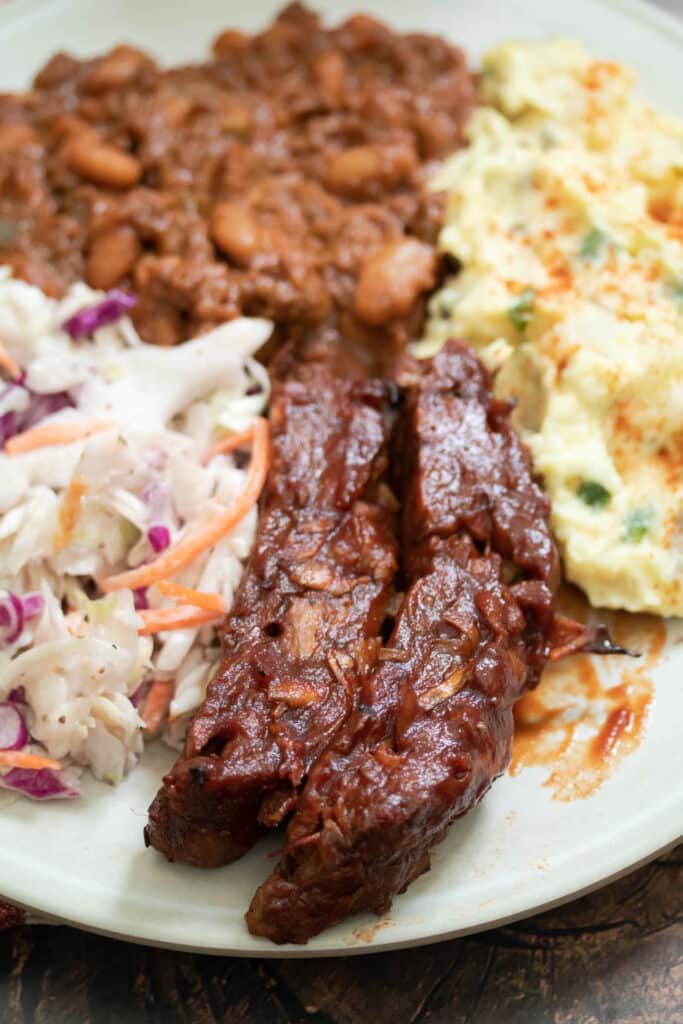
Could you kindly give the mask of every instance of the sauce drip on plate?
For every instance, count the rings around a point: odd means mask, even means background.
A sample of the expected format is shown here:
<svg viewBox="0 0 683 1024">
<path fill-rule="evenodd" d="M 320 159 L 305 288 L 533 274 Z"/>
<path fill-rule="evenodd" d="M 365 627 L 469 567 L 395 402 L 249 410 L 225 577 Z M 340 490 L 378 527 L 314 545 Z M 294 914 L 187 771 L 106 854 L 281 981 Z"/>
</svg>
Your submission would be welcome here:
<svg viewBox="0 0 683 1024">
<path fill-rule="evenodd" d="M 598 661 L 595 657 L 581 656 L 548 667 L 538 688 L 524 695 L 515 708 L 515 733 L 510 771 L 513 775 L 528 767 L 551 768 L 544 785 L 550 788 L 555 799 L 569 801 L 588 797 L 603 784 L 623 758 L 635 751 L 644 737 L 654 695 L 651 672 L 663 656 L 666 634 L 665 621 L 655 616 L 602 611 L 596 617 L 606 624 L 617 643 L 642 653 L 639 661 L 618 657 Z M 566 587 L 557 600 L 561 610 L 585 622 L 592 612 L 579 591 Z"/>
</svg>

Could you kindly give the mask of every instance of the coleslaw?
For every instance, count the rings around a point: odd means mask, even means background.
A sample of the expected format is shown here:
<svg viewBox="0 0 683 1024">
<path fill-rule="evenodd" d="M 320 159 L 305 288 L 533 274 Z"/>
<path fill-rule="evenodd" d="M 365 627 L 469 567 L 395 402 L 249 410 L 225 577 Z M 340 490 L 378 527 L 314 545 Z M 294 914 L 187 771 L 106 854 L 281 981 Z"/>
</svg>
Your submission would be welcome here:
<svg viewBox="0 0 683 1024">
<path fill-rule="evenodd" d="M 103 579 L 146 565 L 202 529 L 209 520 L 239 498 L 249 475 L 238 452 L 216 442 L 234 433 L 246 435 L 268 403 L 268 372 L 252 357 L 270 335 L 272 324 L 262 319 L 237 319 L 175 349 L 143 345 L 127 315 L 131 297 L 98 293 L 79 283 L 60 302 L 0 270 L 0 336 L 4 373 L 0 386 L 0 677 L 0 787 L 38 799 L 78 796 L 80 771 L 87 766 L 97 778 L 116 784 L 135 764 L 146 736 L 145 704 L 155 687 L 168 695 L 161 714 L 151 715 L 167 742 L 178 747 L 220 658 L 216 612 L 195 616 L 196 624 L 157 633 L 144 630 L 145 615 L 176 606 L 175 599 L 156 585 L 104 593 Z M 179 592 L 219 595 L 218 609 L 229 609 L 254 537 L 257 513 L 254 502 L 235 526 L 172 576 Z"/>
</svg>

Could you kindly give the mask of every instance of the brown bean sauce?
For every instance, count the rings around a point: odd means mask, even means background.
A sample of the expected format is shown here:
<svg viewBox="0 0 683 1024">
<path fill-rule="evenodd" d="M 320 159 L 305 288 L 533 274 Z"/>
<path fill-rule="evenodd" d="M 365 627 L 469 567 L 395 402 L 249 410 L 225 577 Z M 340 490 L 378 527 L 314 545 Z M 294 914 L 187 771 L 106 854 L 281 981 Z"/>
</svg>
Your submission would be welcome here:
<svg viewBox="0 0 683 1024">
<path fill-rule="evenodd" d="M 216 39 L 212 61 L 162 70 L 148 54 L 123 45 L 98 58 L 82 61 L 58 53 L 37 76 L 29 93 L 0 95 L 0 262 L 53 295 L 59 295 L 81 278 L 96 287 L 131 289 L 140 299 L 133 316 L 144 340 L 170 345 L 241 314 L 273 317 L 285 337 L 305 337 L 314 348 L 342 337 L 363 352 L 398 348 L 420 327 L 426 291 L 435 283 L 435 258 L 429 257 L 440 223 L 441 201 L 422 187 L 434 164 L 462 144 L 464 126 L 475 99 L 475 84 L 460 50 L 439 38 L 417 34 L 399 35 L 371 17 L 356 15 L 334 29 L 323 28 L 315 15 L 296 3 L 284 10 L 265 31 L 250 37 L 229 29 Z M 407 249 L 405 284 L 387 289 L 386 275 L 402 261 L 401 245 L 409 241 L 420 257 L 420 266 L 411 271 L 413 250 Z"/>
</svg>

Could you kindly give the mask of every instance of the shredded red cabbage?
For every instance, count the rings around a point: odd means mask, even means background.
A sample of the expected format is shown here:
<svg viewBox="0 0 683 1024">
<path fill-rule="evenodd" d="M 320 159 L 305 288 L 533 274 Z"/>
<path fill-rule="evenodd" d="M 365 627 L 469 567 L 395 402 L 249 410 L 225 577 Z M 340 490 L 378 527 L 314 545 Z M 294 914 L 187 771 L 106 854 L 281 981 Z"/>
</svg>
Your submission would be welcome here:
<svg viewBox="0 0 683 1024">
<path fill-rule="evenodd" d="M 0 750 L 21 750 L 26 746 L 29 740 L 29 732 L 23 716 L 14 703 L 8 702 L 0 702 Z"/>
<path fill-rule="evenodd" d="M 57 412 L 64 408 L 75 407 L 76 404 L 68 392 L 59 392 L 52 394 L 39 394 L 27 388 L 31 396 L 31 402 L 27 410 L 18 417 L 18 431 L 21 432 L 30 429 L 44 418 Z"/>
<path fill-rule="evenodd" d="M 62 391 L 50 394 L 38 393 L 27 387 L 23 379 L 7 386 L 3 394 L 4 396 L 9 388 L 18 388 L 27 393 L 29 397 L 28 407 L 19 412 L 12 410 L 0 416 L 0 446 L 16 434 L 30 429 L 46 417 L 68 407 L 75 407 L 75 402 L 67 391 Z"/>
<path fill-rule="evenodd" d="M 149 608 L 149 604 L 147 596 L 147 588 L 139 588 L 133 590 L 133 601 L 135 610 L 145 610 Z"/>
<path fill-rule="evenodd" d="M 132 705 L 137 709 L 145 699 L 150 687 L 150 681 L 145 681 L 130 695 L 129 699 Z"/>
<path fill-rule="evenodd" d="M 182 519 L 178 512 L 172 489 L 166 481 L 157 477 L 156 479 L 146 485 L 142 491 L 141 498 L 147 506 L 149 514 L 149 520 L 153 525 L 172 522 L 176 526 L 182 525 Z M 160 452 L 158 460 L 153 461 L 146 452 L 146 462 L 159 473 L 163 470 L 167 460 L 166 453 Z"/>
<path fill-rule="evenodd" d="M 147 532 L 147 538 L 155 553 L 165 550 L 170 545 L 170 531 L 165 525 L 153 525 Z"/>
<path fill-rule="evenodd" d="M 10 591 L 1 591 L 0 596 L 0 644 L 10 646 L 20 637 L 24 627 L 24 611 L 21 599 Z"/>
<path fill-rule="evenodd" d="M 14 768 L 4 774 L 0 774 L 0 787 L 20 792 L 24 795 L 34 800 L 59 799 L 72 799 L 80 796 L 79 790 L 65 783 L 60 779 L 59 775 L 50 769 L 42 769 L 38 770 Z"/>
<path fill-rule="evenodd" d="M 0 445 L 2 445 L 17 433 L 17 428 L 16 423 L 17 417 L 15 411 L 10 411 L 0 416 Z"/>
<path fill-rule="evenodd" d="M 30 593 L 22 598 L 25 619 L 29 620 L 39 615 L 43 612 L 45 602 L 43 596 L 37 593 Z"/>
<path fill-rule="evenodd" d="M 136 297 L 115 289 L 107 294 L 103 299 L 91 307 L 81 310 L 65 321 L 62 327 L 74 340 L 90 335 L 99 328 L 117 321 L 129 311 L 138 302 Z"/>
<path fill-rule="evenodd" d="M 144 487 L 141 496 L 142 500 L 148 507 L 151 519 L 163 517 L 165 511 L 172 501 L 172 492 L 167 482 L 162 479 L 156 479 Z M 147 452 L 146 457 L 149 464 L 158 472 L 164 469 L 166 461 L 166 456 L 163 452 L 153 460 Z M 156 456 L 156 452 L 151 453 Z"/>
<path fill-rule="evenodd" d="M 25 626 L 25 622 L 41 614 L 44 607 L 44 600 L 40 594 L 29 594 L 22 598 L 10 591 L 0 590 L 0 646 L 10 646 L 18 640 Z"/>
</svg>

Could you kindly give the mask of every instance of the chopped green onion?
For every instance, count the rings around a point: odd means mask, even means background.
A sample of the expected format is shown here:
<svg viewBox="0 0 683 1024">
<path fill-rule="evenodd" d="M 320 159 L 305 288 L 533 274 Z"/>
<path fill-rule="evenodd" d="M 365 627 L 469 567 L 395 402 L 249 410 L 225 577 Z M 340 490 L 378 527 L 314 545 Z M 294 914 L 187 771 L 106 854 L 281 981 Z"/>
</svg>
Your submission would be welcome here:
<svg viewBox="0 0 683 1024">
<path fill-rule="evenodd" d="M 133 523 L 126 519 L 122 518 L 119 522 L 119 530 L 122 547 L 127 550 L 138 542 L 141 536 L 141 531 Z"/>
<path fill-rule="evenodd" d="M 4 218 L 0 218 L 0 245 L 5 245 L 14 242 L 16 235 L 16 227 L 13 222 Z"/>
<path fill-rule="evenodd" d="M 655 514 L 654 508 L 650 505 L 633 510 L 626 518 L 625 523 L 625 534 L 623 539 L 628 542 L 639 543 L 648 532 L 652 526 Z"/>
<path fill-rule="evenodd" d="M 445 287 L 441 291 L 436 293 L 431 303 L 430 311 L 435 317 L 447 318 L 451 316 L 458 301 L 458 297 L 457 293 L 453 288 Z"/>
<path fill-rule="evenodd" d="M 533 317 L 536 294 L 533 289 L 527 289 L 520 294 L 514 304 L 509 307 L 508 311 L 508 315 L 512 323 L 520 332 L 524 333 Z"/>
<path fill-rule="evenodd" d="M 579 254 L 580 258 L 584 260 L 595 260 L 607 242 L 607 235 L 599 228 L 594 226 L 584 235 L 580 243 Z"/>
<path fill-rule="evenodd" d="M 556 135 L 552 128 L 546 125 L 541 131 L 540 138 L 542 149 L 546 151 L 555 147 L 557 143 Z"/>
<path fill-rule="evenodd" d="M 679 278 L 671 284 L 671 291 L 674 299 L 680 310 L 683 310 L 683 278 Z"/>
<path fill-rule="evenodd" d="M 597 481 L 589 480 L 582 481 L 577 490 L 578 495 L 584 503 L 593 508 L 603 508 L 608 505 L 611 499 L 611 492 Z"/>
</svg>

